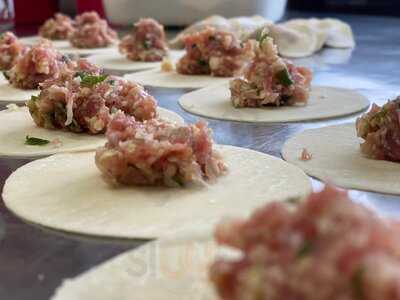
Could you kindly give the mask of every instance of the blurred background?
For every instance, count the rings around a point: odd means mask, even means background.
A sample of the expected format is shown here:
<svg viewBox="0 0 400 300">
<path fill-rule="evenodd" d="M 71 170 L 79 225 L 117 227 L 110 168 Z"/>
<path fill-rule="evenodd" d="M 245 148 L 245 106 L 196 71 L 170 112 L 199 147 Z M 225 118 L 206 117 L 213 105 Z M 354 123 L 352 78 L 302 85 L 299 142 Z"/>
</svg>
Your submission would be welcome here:
<svg viewBox="0 0 400 300">
<path fill-rule="evenodd" d="M 312 11 L 319 12 L 348 13 L 360 14 L 379 15 L 387 15 L 400 16 L 400 0 L 293 0 L 289 2 L 289 9 Z"/>
<path fill-rule="evenodd" d="M 289 11 L 305 11 L 317 14 L 326 13 L 341 13 L 400 16 L 400 0 L 394 0 L 200 0 L 80 0 L 0 0 L 0 21 L 3 28 L 14 24 L 19 25 L 40 24 L 56 12 L 60 11 L 73 16 L 78 13 L 89 10 L 96 10 L 103 16 L 107 17 L 109 21 L 115 25 L 127 25 L 144 16 L 151 16 L 168 26 L 183 26 L 213 14 L 220 14 L 228 17 L 258 14 L 275 21 L 279 20 Z"/>
</svg>

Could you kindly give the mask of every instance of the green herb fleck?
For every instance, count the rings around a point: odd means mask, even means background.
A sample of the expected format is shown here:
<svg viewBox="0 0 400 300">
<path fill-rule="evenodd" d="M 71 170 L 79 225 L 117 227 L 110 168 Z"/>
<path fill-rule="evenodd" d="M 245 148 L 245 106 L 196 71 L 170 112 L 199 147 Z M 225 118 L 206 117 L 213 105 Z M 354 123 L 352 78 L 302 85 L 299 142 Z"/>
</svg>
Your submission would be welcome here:
<svg viewBox="0 0 400 300">
<path fill-rule="evenodd" d="M 28 145 L 41 146 L 49 144 L 50 142 L 49 140 L 41 139 L 42 138 L 31 137 L 28 135 L 26 136 L 25 145 Z"/>
<path fill-rule="evenodd" d="M 370 122 L 373 123 L 377 123 L 379 125 L 384 121 L 388 112 L 388 111 L 383 108 L 382 109 L 381 111 L 376 113 L 371 119 Z"/>
<path fill-rule="evenodd" d="M 80 126 L 76 120 L 74 119 L 76 118 L 73 118 L 71 124 L 68 125 L 68 128 L 74 132 L 81 132 L 82 130 Z"/>
<path fill-rule="evenodd" d="M 313 244 L 309 241 L 305 241 L 301 247 L 299 249 L 296 256 L 298 259 L 303 257 L 310 253 L 313 249 Z"/>
<path fill-rule="evenodd" d="M 356 300 L 362 300 L 366 298 L 364 297 L 363 282 L 364 271 L 366 271 L 361 267 L 359 267 L 354 273 L 352 277 L 351 278 L 351 282 L 353 294 Z"/>
<path fill-rule="evenodd" d="M 2 72 L 4 77 L 8 80 L 10 79 L 10 76 L 9 76 L 7 71 L 3 71 L 5 72 Z"/>
<path fill-rule="evenodd" d="M 39 101 L 39 97 L 34 95 L 31 96 L 31 101 L 36 102 L 38 99 Z"/>
<path fill-rule="evenodd" d="M 289 203 L 290 204 L 298 204 L 300 202 L 300 198 L 298 197 L 290 197 L 292 198 L 288 198 L 285 202 Z"/>
<path fill-rule="evenodd" d="M 143 43 L 143 47 L 146 49 L 150 49 L 152 45 L 152 42 L 148 40 L 145 40 Z"/>
<path fill-rule="evenodd" d="M 81 78 L 87 74 L 84 72 L 79 72 L 81 71 L 77 72 L 74 74 L 74 77 L 81 77 Z"/>
<path fill-rule="evenodd" d="M 97 75 L 92 75 L 82 72 L 77 72 L 76 75 L 77 77 L 78 75 L 81 79 L 81 86 L 87 87 L 91 87 L 95 85 L 104 81 L 104 80 L 109 76 L 105 74 L 96 76 Z"/>
<path fill-rule="evenodd" d="M 178 184 L 178 185 L 182 187 L 183 185 L 184 187 L 184 183 L 182 179 L 179 175 L 180 174 L 175 174 L 172 178 L 172 180 Z"/>
<path fill-rule="evenodd" d="M 62 61 L 67 63 L 68 61 L 69 63 L 70 59 L 68 56 L 64 55 L 62 55 L 61 59 Z"/>
<path fill-rule="evenodd" d="M 286 68 L 280 71 L 275 75 L 277 80 L 283 85 L 285 86 L 289 86 L 293 84 L 294 83 L 293 80 L 292 80 L 288 70 Z"/>
<path fill-rule="evenodd" d="M 264 31 L 260 31 L 256 39 L 259 43 L 260 45 L 267 39 L 268 35 L 269 34 L 262 32 Z"/>
<path fill-rule="evenodd" d="M 198 59 L 198 64 L 201 66 L 207 66 L 208 65 L 207 61 L 200 59 L 199 61 Z"/>
<path fill-rule="evenodd" d="M 115 80 L 111 80 L 108 82 L 110 85 L 114 85 L 115 84 Z"/>
</svg>

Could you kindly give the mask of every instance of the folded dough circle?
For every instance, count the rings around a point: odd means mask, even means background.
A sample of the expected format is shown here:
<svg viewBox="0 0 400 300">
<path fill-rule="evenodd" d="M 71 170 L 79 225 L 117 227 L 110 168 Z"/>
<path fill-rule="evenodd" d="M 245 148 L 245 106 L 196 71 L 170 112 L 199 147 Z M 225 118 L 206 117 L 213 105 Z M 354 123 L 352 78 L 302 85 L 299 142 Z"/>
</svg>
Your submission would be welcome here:
<svg viewBox="0 0 400 300">
<path fill-rule="evenodd" d="M 150 86 L 155 87 L 191 89 L 201 88 L 216 84 L 223 83 L 227 82 L 233 78 L 226 77 L 217 77 L 209 75 L 188 75 L 180 74 L 175 71 L 167 72 L 162 71 L 159 69 L 155 69 L 153 70 L 145 71 L 128 74 L 124 76 L 125 79 L 133 81 L 145 86 Z"/>
<path fill-rule="evenodd" d="M 0 111 L 0 142 L 0 156 L 11 157 L 17 157 L 26 158 L 50 155 L 57 153 L 86 151 L 93 150 L 100 146 L 104 145 L 106 139 L 104 135 L 97 135 L 81 134 L 59 130 L 53 130 L 37 127 L 33 121 L 26 106 L 17 108 L 12 108 Z M 158 112 L 160 117 L 169 120 L 183 123 L 183 119 L 175 113 L 158 107 Z M 25 145 L 26 135 L 47 140 L 54 142 L 41 146 Z"/>
<path fill-rule="evenodd" d="M 179 100 L 180 106 L 186 111 L 193 114 L 208 118 L 233 121 L 262 123 L 281 122 L 293 122 L 326 119 L 345 116 L 367 109 L 369 105 L 369 101 L 362 95 L 353 90 L 322 86 L 312 86 L 309 100 L 306 106 L 288 106 L 274 107 L 252 108 L 234 108 L 230 99 L 230 92 L 227 84 L 223 84 L 202 89 L 185 94 Z"/>
<path fill-rule="evenodd" d="M 241 216 L 246 217 L 257 207 L 270 200 L 282 200 L 292 197 L 305 196 L 311 189 L 309 178 L 300 169 L 273 156 L 247 149 L 229 146 L 216 146 L 224 159 L 229 171 L 214 183 L 176 188 L 154 187 L 112 187 L 104 181 L 94 162 L 94 152 L 59 154 L 31 162 L 21 167 L 8 178 L 3 189 L 3 199 L 7 207 L 18 216 L 31 222 L 55 229 L 82 234 L 126 238 L 155 238 L 181 231 L 197 229 L 211 232 L 216 224 L 225 215 Z"/>
<path fill-rule="evenodd" d="M 120 53 L 114 51 L 111 53 L 88 56 L 87 60 L 101 68 L 108 70 L 125 71 L 134 71 L 139 70 L 152 69 L 156 68 L 160 69 L 162 61 L 151 62 L 137 61 L 133 61 L 126 58 L 126 56 Z M 171 63 L 175 64 L 178 60 L 184 53 L 185 51 L 171 50 L 169 54 L 170 54 Z"/>
<path fill-rule="evenodd" d="M 323 48 L 325 44 L 327 39 L 327 35 L 326 31 L 321 28 L 320 29 L 319 22 L 321 22 L 317 19 L 314 18 L 310 19 L 294 19 L 286 22 L 282 24 L 283 26 L 309 34 L 308 31 L 314 32 L 316 39 L 315 49 L 314 52 L 316 52 Z"/>
<path fill-rule="evenodd" d="M 267 30 L 277 46 L 280 54 L 287 57 L 305 57 L 313 54 L 325 46 L 337 48 L 354 48 L 355 42 L 351 27 L 346 23 L 338 19 L 328 18 L 324 19 L 312 18 L 307 19 L 297 18 L 278 24 L 267 24 L 258 28 L 245 39 L 255 39 L 262 30 Z"/>
<path fill-rule="evenodd" d="M 269 35 L 274 39 L 274 43 L 277 45 L 279 53 L 283 56 L 296 58 L 297 57 L 304 57 L 312 55 L 315 52 L 319 45 L 319 42 L 317 32 L 309 26 L 300 24 L 290 26 L 292 27 L 277 24 L 279 25 L 271 25 L 269 28 Z"/>
<path fill-rule="evenodd" d="M 119 255 L 73 279 L 66 280 L 56 291 L 51 300 L 85 300 L 89 299 L 104 300 L 167 300 L 171 299 L 178 300 L 194 299 L 199 300 L 217 300 L 218 298 L 211 283 L 208 278 L 208 267 L 219 256 L 236 258 L 236 254 L 216 245 L 210 236 L 198 234 L 194 236 L 180 237 L 155 241 L 138 248 Z"/>
<path fill-rule="evenodd" d="M 327 36 L 326 45 L 331 47 L 338 48 L 352 48 L 355 46 L 355 42 L 351 27 L 346 23 L 337 19 L 328 18 L 320 20 L 320 27 L 327 31 Z"/>
<path fill-rule="evenodd" d="M 400 195 L 400 183 L 397 176 L 400 174 L 400 163 L 379 160 L 375 160 L 367 158 L 360 152 L 360 141 L 357 137 L 356 133 L 355 124 L 345 124 L 307 130 L 293 137 L 286 142 L 283 148 L 282 153 L 283 158 L 289 162 L 301 168 L 308 174 L 326 182 L 329 182 L 344 188 L 357 189 L 385 193 L 395 194 Z M 306 161 L 299 159 L 304 148 L 313 157 Z"/>
</svg>

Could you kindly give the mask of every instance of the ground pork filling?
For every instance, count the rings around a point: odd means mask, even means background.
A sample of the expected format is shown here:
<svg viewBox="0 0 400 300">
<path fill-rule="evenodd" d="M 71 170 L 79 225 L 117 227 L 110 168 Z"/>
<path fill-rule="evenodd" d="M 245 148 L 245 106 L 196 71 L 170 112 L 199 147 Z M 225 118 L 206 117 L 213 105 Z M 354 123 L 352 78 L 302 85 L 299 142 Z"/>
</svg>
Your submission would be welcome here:
<svg viewBox="0 0 400 300">
<path fill-rule="evenodd" d="M 165 34 L 163 26 L 153 19 L 147 18 L 140 20 L 134 24 L 131 33 L 125 36 L 121 41 L 119 45 L 119 49 L 121 53 L 126 55 L 128 59 L 135 61 L 160 61 L 167 55 L 168 51 Z"/>
<path fill-rule="evenodd" d="M 280 58 L 276 47 L 273 43 L 273 40 L 264 33 L 259 39 L 255 48 L 255 57 L 245 72 L 243 78 L 236 78 L 230 82 L 231 100 L 234 107 L 251 107 L 276 106 L 302 104 L 306 104 L 309 97 L 310 87 L 310 83 L 312 79 L 312 72 L 307 68 L 294 66 L 290 61 Z"/>
<path fill-rule="evenodd" d="M 218 226 L 215 235 L 218 243 L 235 249 L 243 253 L 239 259 L 217 258 L 210 270 L 210 277 L 221 299 L 230 300 L 286 300 L 290 299 L 325 300 L 339 299 L 344 300 L 389 300 L 400 299 L 400 236 L 397 224 L 381 219 L 365 207 L 350 200 L 345 192 L 339 191 L 331 187 L 327 187 L 321 192 L 312 194 L 303 202 L 292 201 L 271 203 L 257 210 L 246 220 L 227 220 Z"/>
<path fill-rule="evenodd" d="M 157 103 L 155 99 L 144 90 L 142 86 L 118 77 L 103 75 L 100 69 L 89 63 L 85 60 L 78 61 L 78 67 L 73 70 L 66 69 L 58 79 L 49 80 L 41 84 L 41 91 L 38 97 L 33 97 L 27 104 L 33 119 L 38 126 L 50 129 L 63 129 L 78 133 L 85 132 L 92 134 L 104 133 L 114 113 L 120 110 L 129 115 L 133 116 L 140 121 L 151 119 L 157 116 Z"/>
<path fill-rule="evenodd" d="M 45 80 L 57 78 L 60 76 L 62 70 L 66 68 L 74 68 L 74 63 L 69 58 L 63 55 L 54 48 L 49 40 L 43 39 L 23 53 L 23 55 L 18 58 L 15 64 L 6 74 L 9 81 L 14 87 L 25 89 L 34 89 L 38 88 L 40 83 L 45 81 Z"/>
<path fill-rule="evenodd" d="M 138 122 L 133 118 L 118 112 L 110 123 L 106 133 L 108 141 L 105 146 L 97 150 L 95 160 L 98 167 L 106 179 L 113 184 L 136 185 L 161 185 L 171 187 L 178 187 L 194 182 L 213 181 L 225 172 L 226 168 L 221 157 L 213 148 L 213 142 L 210 130 L 204 122 L 187 125 L 180 125 L 162 120 L 154 119 L 143 122 Z"/>
<path fill-rule="evenodd" d="M 75 28 L 69 37 L 69 41 L 74 47 L 81 48 L 98 48 L 110 46 L 112 44 L 116 41 L 118 37 L 116 32 L 110 28 L 106 20 L 100 18 L 96 12 L 87 12 L 76 17 L 76 24 Z"/>
<path fill-rule="evenodd" d="M 73 31 L 74 29 L 74 23 L 70 17 L 61 13 L 57 13 L 54 17 L 47 20 L 39 29 L 39 35 L 45 38 L 52 40 L 66 40 Z"/>
<path fill-rule="evenodd" d="M 0 35 L 0 71 L 6 71 L 11 69 L 16 62 L 19 57 L 27 50 L 27 47 L 22 44 L 15 35 L 11 32 L 5 32 Z"/>
<path fill-rule="evenodd" d="M 356 125 L 357 135 L 365 141 L 361 145 L 361 151 L 367 156 L 374 159 L 400 162 L 400 96 L 395 99 L 390 101 L 381 107 L 375 104 L 373 104 L 370 111 L 357 119 Z"/>
<path fill-rule="evenodd" d="M 214 28 L 207 28 L 204 30 L 185 36 L 184 40 L 186 53 L 178 62 L 176 68 L 178 73 L 192 75 L 210 74 L 214 76 L 229 77 L 240 75 L 248 64 L 253 56 L 253 43 L 247 42 L 242 45 L 233 33 L 218 30 Z"/>
</svg>

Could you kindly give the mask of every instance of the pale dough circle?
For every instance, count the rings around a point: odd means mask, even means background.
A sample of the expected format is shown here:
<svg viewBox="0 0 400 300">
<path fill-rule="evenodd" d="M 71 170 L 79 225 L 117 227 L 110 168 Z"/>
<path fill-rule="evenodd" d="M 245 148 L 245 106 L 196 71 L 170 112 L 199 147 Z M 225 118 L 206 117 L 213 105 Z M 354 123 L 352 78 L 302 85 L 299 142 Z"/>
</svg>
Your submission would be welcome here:
<svg viewBox="0 0 400 300">
<path fill-rule="evenodd" d="M 133 71 L 158 68 L 159 70 L 161 66 L 161 61 L 154 62 L 150 62 L 134 61 L 127 59 L 126 56 L 118 52 L 111 53 L 88 56 L 87 58 L 88 61 L 102 68 L 107 70 L 128 71 Z M 184 53 L 183 51 L 171 50 L 169 53 L 170 58 L 172 63 L 175 64 L 178 60 Z"/>
<path fill-rule="evenodd" d="M 94 152 L 59 154 L 31 162 L 21 167 L 8 178 L 3 190 L 3 198 L 7 207 L 18 216 L 31 222 L 55 229 L 81 234 L 125 238 L 155 238 L 171 234 L 177 231 L 199 229 L 210 233 L 223 216 L 228 215 L 247 217 L 254 209 L 271 200 L 283 200 L 288 198 L 307 195 L 311 189 L 310 180 L 300 169 L 275 157 L 251 150 L 229 146 L 217 146 L 229 170 L 226 175 L 219 177 L 215 183 L 204 185 L 195 185 L 182 188 L 150 187 L 112 187 L 104 181 L 94 162 Z"/>
<path fill-rule="evenodd" d="M 89 299 L 104 300 L 185 300 L 189 299 L 196 300 L 219 300 L 208 277 L 209 265 L 218 257 L 236 258 L 234 253 L 216 245 L 209 235 L 184 238 L 164 239 L 149 243 L 138 248 L 119 255 L 72 279 L 65 280 L 55 293 L 51 300 L 85 300 Z"/>
<path fill-rule="evenodd" d="M 72 55 L 85 56 L 99 54 L 114 53 L 118 53 L 117 43 L 114 44 L 108 47 L 98 48 L 77 48 L 71 45 L 68 40 L 50 40 L 55 48 L 63 54 L 68 55 Z M 29 37 L 25 37 L 20 39 L 21 42 L 28 45 L 34 45 L 40 40 L 40 36 L 33 36 Z"/>
<path fill-rule="evenodd" d="M 38 127 L 34 123 L 26 107 L 22 107 L 15 109 L 7 109 L 0 112 L 0 156 L 11 157 L 21 157 L 25 158 L 43 156 L 49 155 L 57 153 L 86 151 L 93 150 L 105 144 L 106 140 L 104 135 L 79 134 L 71 132 L 59 130 L 50 130 Z M 52 141 L 59 138 L 61 145 L 57 147 L 53 144 L 49 144 L 42 146 L 25 145 L 24 143 L 27 135 Z M 175 113 L 158 107 L 158 111 L 161 118 L 181 123 L 183 123 L 183 119 Z"/>
<path fill-rule="evenodd" d="M 375 160 L 367 158 L 360 152 L 360 144 L 361 140 L 357 138 L 356 132 L 354 124 L 345 124 L 307 130 L 293 137 L 286 142 L 282 151 L 282 155 L 285 160 L 298 166 L 311 176 L 315 177 L 325 182 L 329 182 L 344 188 L 357 189 L 385 193 L 396 194 L 400 194 L 400 183 L 398 179 L 400 172 L 400 164 L 381 160 Z M 307 161 L 300 160 L 302 149 L 306 149 L 313 157 Z"/>
<path fill-rule="evenodd" d="M 23 37 L 18 39 L 24 44 L 29 45 L 33 45 L 39 42 L 40 39 L 44 39 L 42 37 L 38 36 L 31 36 L 27 37 Z M 69 45 L 69 41 L 67 40 L 50 40 L 56 49 L 68 47 Z"/>
<path fill-rule="evenodd" d="M 233 78 L 227 77 L 217 77 L 209 75 L 186 75 L 180 74 L 175 71 L 167 72 L 161 71 L 159 68 L 154 70 L 144 71 L 130 74 L 126 74 L 124 77 L 129 80 L 134 81 L 142 85 L 147 86 L 170 88 L 194 89 L 201 88 L 216 84 L 227 82 Z"/>
<path fill-rule="evenodd" d="M 253 108 L 236 108 L 231 104 L 229 88 L 227 84 L 210 87 L 188 93 L 184 95 L 179 99 L 179 103 L 184 110 L 190 113 L 204 117 L 225 120 L 245 122 L 260 122 L 264 123 L 277 122 L 292 122 L 318 120 L 344 116 L 359 112 L 369 107 L 369 101 L 362 95 L 352 90 L 339 88 L 320 86 L 313 86 L 310 94 L 310 98 L 308 104 L 304 106 L 289 106 L 275 107 Z"/>
<path fill-rule="evenodd" d="M 3 77 L 3 79 L 0 79 L 0 102 L 24 102 L 29 101 L 32 95 L 36 96 L 41 92 L 38 90 L 34 90 L 28 89 L 28 90 L 16 88 L 10 84 L 9 84 L 7 80 Z"/>
<path fill-rule="evenodd" d="M 97 48 L 76 48 L 69 44 L 68 44 L 61 47 L 57 48 L 57 50 L 66 55 L 75 55 L 84 57 L 86 56 L 99 54 L 118 53 L 118 49 L 116 44 L 110 45 L 109 47 Z"/>
</svg>

